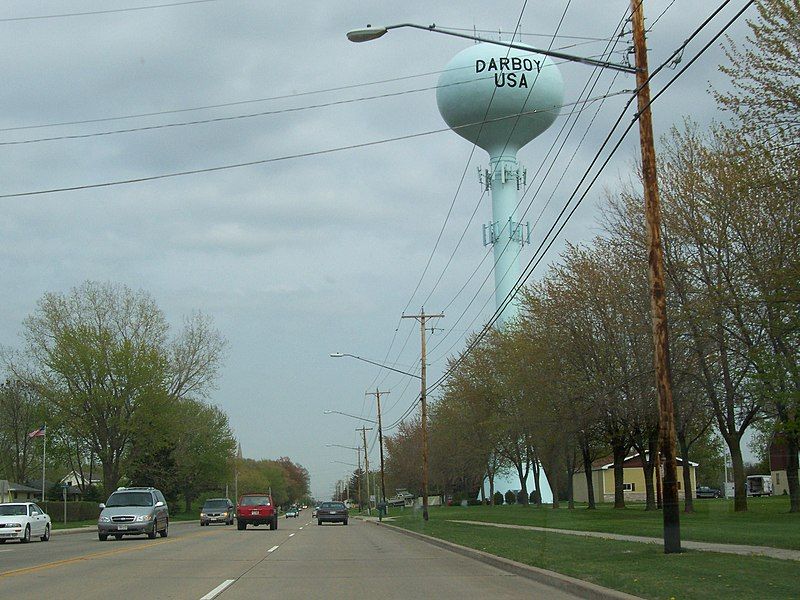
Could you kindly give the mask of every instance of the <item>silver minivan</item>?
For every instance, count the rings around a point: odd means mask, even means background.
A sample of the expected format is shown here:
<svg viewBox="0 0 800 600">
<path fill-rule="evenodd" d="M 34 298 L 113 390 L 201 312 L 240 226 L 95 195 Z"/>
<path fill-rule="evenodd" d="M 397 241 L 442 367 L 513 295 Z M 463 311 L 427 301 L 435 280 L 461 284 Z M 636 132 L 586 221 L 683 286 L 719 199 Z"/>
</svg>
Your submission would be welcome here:
<svg viewBox="0 0 800 600">
<path fill-rule="evenodd" d="M 98 537 L 100 541 L 105 541 L 110 534 L 119 540 L 125 535 L 136 535 L 145 534 L 152 540 L 159 534 L 163 537 L 168 537 L 169 517 L 167 503 L 161 491 L 151 487 L 129 487 L 118 489 L 112 493 L 105 504 L 100 504 L 101 513 L 98 519 Z"/>
</svg>

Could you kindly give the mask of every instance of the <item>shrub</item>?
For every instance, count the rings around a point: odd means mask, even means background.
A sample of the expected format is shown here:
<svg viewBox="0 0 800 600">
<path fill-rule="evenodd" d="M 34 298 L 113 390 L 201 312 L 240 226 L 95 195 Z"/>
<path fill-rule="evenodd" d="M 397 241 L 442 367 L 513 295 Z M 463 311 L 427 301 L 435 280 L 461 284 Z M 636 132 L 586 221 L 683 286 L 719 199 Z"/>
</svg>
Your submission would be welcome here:
<svg viewBox="0 0 800 600">
<path fill-rule="evenodd" d="M 505 494 L 505 503 L 511 505 L 515 504 L 517 499 L 517 494 L 512 490 L 508 490 Z"/>
<path fill-rule="evenodd" d="M 67 521 L 79 521 L 97 519 L 99 515 L 100 511 L 97 503 L 84 501 L 73 501 L 66 503 L 67 509 Z M 63 513 L 64 505 L 63 501 L 47 501 L 44 503 L 39 503 L 44 511 L 50 516 L 52 521 L 57 522 L 63 522 Z"/>
<path fill-rule="evenodd" d="M 504 502 L 504 497 L 502 493 L 498 491 L 494 493 L 494 501 L 495 505 L 502 505 Z"/>
<path fill-rule="evenodd" d="M 470 506 L 479 506 L 483 504 L 483 502 L 479 499 L 475 498 L 471 498 L 467 500 L 467 505 Z"/>
</svg>

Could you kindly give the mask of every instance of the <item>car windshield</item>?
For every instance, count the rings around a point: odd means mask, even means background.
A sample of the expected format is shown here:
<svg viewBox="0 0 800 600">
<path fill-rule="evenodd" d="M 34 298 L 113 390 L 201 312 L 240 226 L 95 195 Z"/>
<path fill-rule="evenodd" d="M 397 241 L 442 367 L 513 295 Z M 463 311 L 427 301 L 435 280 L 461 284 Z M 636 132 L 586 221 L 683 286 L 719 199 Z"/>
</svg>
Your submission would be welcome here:
<svg viewBox="0 0 800 600">
<path fill-rule="evenodd" d="M 345 509 L 345 507 L 344 503 L 338 502 L 326 502 L 321 505 L 322 508 L 327 509 L 339 509 L 337 510 Z"/>
<path fill-rule="evenodd" d="M 24 505 L 0 505 L 0 516 L 27 516 L 27 507 Z"/>
<path fill-rule="evenodd" d="M 208 509 L 218 509 L 227 508 L 228 505 L 226 500 L 207 500 L 204 504 L 203 508 Z"/>
<path fill-rule="evenodd" d="M 108 507 L 126 507 L 131 506 L 148 507 L 153 505 L 152 496 L 149 492 L 115 492 L 110 496 L 106 505 Z"/>
<path fill-rule="evenodd" d="M 243 506 L 260 506 L 264 505 L 267 506 L 271 505 L 269 497 L 265 496 L 244 496 L 240 503 Z"/>
</svg>

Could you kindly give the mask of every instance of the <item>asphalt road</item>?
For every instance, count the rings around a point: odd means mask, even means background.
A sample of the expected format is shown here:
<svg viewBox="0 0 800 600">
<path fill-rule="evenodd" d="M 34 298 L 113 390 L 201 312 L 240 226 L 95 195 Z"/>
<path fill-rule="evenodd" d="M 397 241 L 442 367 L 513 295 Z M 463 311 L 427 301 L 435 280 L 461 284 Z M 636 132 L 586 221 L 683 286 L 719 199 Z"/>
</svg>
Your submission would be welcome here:
<svg viewBox="0 0 800 600">
<path fill-rule="evenodd" d="M 0 546 L 0 598 L 72 598 L 89 599 L 130 598 L 222 600 L 264 598 L 296 599 L 377 598 L 385 599 L 486 597 L 493 600 L 528 598 L 566 599 L 576 597 L 414 539 L 352 518 L 348 527 L 337 524 L 318 526 L 305 510 L 298 519 L 281 518 L 277 532 L 262 526 L 239 532 L 235 526 L 200 527 L 197 523 L 171 523 L 169 538 L 131 537 L 99 543 L 95 532 L 69 534 L 56 532 L 49 543 L 36 541 L 26 545 L 11 541 Z"/>
</svg>

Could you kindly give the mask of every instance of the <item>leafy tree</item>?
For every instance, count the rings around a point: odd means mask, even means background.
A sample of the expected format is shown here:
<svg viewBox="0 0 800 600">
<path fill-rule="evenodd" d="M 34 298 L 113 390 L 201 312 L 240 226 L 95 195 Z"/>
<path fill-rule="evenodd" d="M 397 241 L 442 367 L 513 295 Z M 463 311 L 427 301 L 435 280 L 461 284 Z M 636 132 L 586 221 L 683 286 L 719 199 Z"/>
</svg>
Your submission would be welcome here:
<svg viewBox="0 0 800 600">
<path fill-rule="evenodd" d="M 387 481 L 387 489 L 404 488 L 416 496 L 421 495 L 422 485 L 422 472 L 421 449 L 422 436 L 419 416 L 412 420 L 400 422 L 396 435 L 384 436 L 386 456 L 385 461 L 385 469 Z"/>
<path fill-rule="evenodd" d="M 108 283 L 87 282 L 65 294 L 48 293 L 40 300 L 37 310 L 24 321 L 26 347 L 25 362 L 11 361 L 12 371 L 45 398 L 68 435 L 87 442 L 90 450 L 102 464 L 104 489 L 107 495 L 116 488 L 131 450 L 139 412 L 187 397 L 201 397 L 211 389 L 222 356 L 224 341 L 204 316 L 194 315 L 174 340 L 168 338 L 169 328 L 163 314 L 147 294 Z"/>
<path fill-rule="evenodd" d="M 508 490 L 505 494 L 504 498 L 506 504 L 511 505 L 515 504 L 517 501 L 517 494 L 512 490 Z"/>
<path fill-rule="evenodd" d="M 4 474 L 6 479 L 21 483 L 32 477 L 37 460 L 40 455 L 41 440 L 29 438 L 28 433 L 36 429 L 44 423 L 45 415 L 43 400 L 33 388 L 19 381 L 7 381 L 0 385 L 0 473 Z"/>
<path fill-rule="evenodd" d="M 287 488 L 287 492 L 290 502 L 298 502 L 310 492 L 310 480 L 308 471 L 303 466 L 293 462 L 287 457 L 281 457 L 276 461 L 283 470 Z"/>
</svg>

